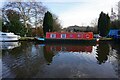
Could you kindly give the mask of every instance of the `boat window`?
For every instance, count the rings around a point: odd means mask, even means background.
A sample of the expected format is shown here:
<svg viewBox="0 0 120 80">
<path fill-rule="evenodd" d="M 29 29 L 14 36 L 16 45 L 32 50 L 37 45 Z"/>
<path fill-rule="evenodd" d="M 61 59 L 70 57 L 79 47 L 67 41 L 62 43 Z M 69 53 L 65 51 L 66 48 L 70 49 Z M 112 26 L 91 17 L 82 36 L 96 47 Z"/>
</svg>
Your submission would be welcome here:
<svg viewBox="0 0 120 80">
<path fill-rule="evenodd" d="M 66 38 L 66 34 L 61 34 L 61 38 Z"/>
<path fill-rule="evenodd" d="M 78 34 L 77 36 L 78 38 L 81 37 L 81 34 Z"/>
<path fill-rule="evenodd" d="M 120 35 L 120 31 L 118 31 L 118 35 Z"/>
<path fill-rule="evenodd" d="M 7 34 L 3 34 L 1 35 L 5 35 Z"/>
<path fill-rule="evenodd" d="M 89 38 L 89 34 L 86 34 L 86 38 Z"/>
<path fill-rule="evenodd" d="M 56 34 L 51 34 L 50 37 L 52 38 L 56 38 Z"/>
<path fill-rule="evenodd" d="M 55 47 L 51 47 L 51 51 L 56 51 L 56 48 Z"/>
<path fill-rule="evenodd" d="M 65 47 L 61 47 L 61 51 L 65 51 L 67 49 Z"/>
</svg>

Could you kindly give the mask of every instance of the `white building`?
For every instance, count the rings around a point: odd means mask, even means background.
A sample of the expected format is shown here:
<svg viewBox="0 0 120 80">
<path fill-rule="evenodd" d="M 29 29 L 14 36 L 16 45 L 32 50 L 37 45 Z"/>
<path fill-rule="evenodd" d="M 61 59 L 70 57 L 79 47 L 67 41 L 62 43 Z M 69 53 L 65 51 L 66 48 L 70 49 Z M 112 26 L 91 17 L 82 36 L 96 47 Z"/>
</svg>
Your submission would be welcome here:
<svg viewBox="0 0 120 80">
<path fill-rule="evenodd" d="M 111 8 L 111 13 L 110 20 L 113 21 L 118 19 L 117 16 L 117 15 L 113 10 L 113 8 Z"/>
</svg>

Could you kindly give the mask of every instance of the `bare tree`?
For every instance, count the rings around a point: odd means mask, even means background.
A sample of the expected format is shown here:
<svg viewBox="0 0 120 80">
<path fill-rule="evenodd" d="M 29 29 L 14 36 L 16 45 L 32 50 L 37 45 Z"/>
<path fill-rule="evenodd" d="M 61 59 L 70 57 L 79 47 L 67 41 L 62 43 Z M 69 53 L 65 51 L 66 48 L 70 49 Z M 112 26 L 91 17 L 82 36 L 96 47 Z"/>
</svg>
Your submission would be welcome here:
<svg viewBox="0 0 120 80">
<path fill-rule="evenodd" d="M 0 31 L 2 31 L 2 12 L 0 8 Z"/>
<path fill-rule="evenodd" d="M 4 15 L 4 12 L 8 9 L 10 9 L 18 11 L 21 15 L 21 20 L 24 24 L 27 29 L 27 23 L 30 23 L 35 25 L 36 27 L 37 24 L 42 22 L 45 11 L 46 13 L 47 8 L 44 6 L 43 6 L 41 2 L 9 2 L 2 8 L 3 12 Z M 4 16 L 5 18 L 5 15 Z"/>
<path fill-rule="evenodd" d="M 62 27 L 62 26 L 59 19 L 57 18 L 59 17 L 54 14 L 53 15 L 53 31 L 57 32 L 60 31 L 61 31 Z"/>
<path fill-rule="evenodd" d="M 98 19 L 97 18 L 91 21 L 91 25 L 94 27 L 93 30 L 94 33 L 98 33 L 98 26 L 97 28 L 98 24 Z"/>
<path fill-rule="evenodd" d="M 98 23 L 98 19 L 97 18 L 91 21 L 91 25 L 94 27 L 96 27 Z"/>
</svg>

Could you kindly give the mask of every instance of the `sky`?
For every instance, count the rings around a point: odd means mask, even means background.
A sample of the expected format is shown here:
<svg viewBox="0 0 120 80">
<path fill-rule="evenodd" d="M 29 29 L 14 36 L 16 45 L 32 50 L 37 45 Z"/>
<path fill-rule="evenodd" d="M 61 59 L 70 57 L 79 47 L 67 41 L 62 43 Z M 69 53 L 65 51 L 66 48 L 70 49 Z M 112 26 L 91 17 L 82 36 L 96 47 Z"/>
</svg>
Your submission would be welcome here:
<svg viewBox="0 0 120 80">
<path fill-rule="evenodd" d="M 111 12 L 111 8 L 114 8 L 115 13 L 117 10 L 117 2 L 120 1 L 120 0 L 58 0 L 60 1 L 56 0 L 37 0 L 38 2 L 42 2 L 44 6 L 45 5 L 51 13 L 53 13 L 58 16 L 59 19 L 63 27 L 73 26 L 75 25 L 82 26 L 86 26 L 91 25 L 91 22 L 97 18 L 98 20 L 100 12 L 102 11 L 109 14 L 110 16 Z M 30 1 L 36 1 L 34 0 L 29 0 Z M 15 1 L 17 0 L 13 0 L 11 1 Z M 28 1 L 28 0 L 24 0 L 24 1 Z M 4 0 L 1 1 L 3 2 L 6 0 L 2 1 Z M 12 0 L 8 0 L 10 1 Z"/>
<path fill-rule="evenodd" d="M 51 12 L 56 13 L 54 14 L 58 15 L 59 18 L 64 28 L 65 27 L 76 25 L 81 26 L 86 26 L 91 25 L 91 22 L 97 18 L 98 20 L 99 16 L 99 15 L 101 12 L 102 11 L 109 14 L 110 16 L 111 12 L 111 8 L 114 8 L 114 11 L 117 11 L 117 2 L 120 1 L 120 0 L 74 0 L 56 1 L 54 0 L 50 2 L 49 0 L 45 0 L 43 4 L 47 6 Z"/>
</svg>

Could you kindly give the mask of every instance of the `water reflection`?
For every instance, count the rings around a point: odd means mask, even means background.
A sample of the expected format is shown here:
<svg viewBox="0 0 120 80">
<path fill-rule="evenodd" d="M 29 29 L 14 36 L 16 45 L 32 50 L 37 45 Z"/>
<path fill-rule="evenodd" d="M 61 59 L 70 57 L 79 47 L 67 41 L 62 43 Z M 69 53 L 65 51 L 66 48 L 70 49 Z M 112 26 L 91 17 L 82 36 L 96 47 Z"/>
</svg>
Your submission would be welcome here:
<svg viewBox="0 0 120 80">
<path fill-rule="evenodd" d="M 118 55 L 119 53 L 120 55 L 120 41 L 118 42 L 109 42 L 108 45 L 109 43 L 112 47 L 112 50 L 116 50 Z"/>
<path fill-rule="evenodd" d="M 44 48 L 44 57 L 48 63 L 48 66 L 52 61 L 52 59 L 54 55 L 54 52 L 50 50 L 46 49 L 46 45 Z"/>
<path fill-rule="evenodd" d="M 83 45 L 85 46 L 77 45 L 46 45 L 45 47 L 46 51 L 63 51 L 72 52 L 70 51 L 75 52 L 92 52 L 92 46 L 87 46 Z"/>
<path fill-rule="evenodd" d="M 0 42 L 0 50 L 12 49 L 16 47 L 19 47 L 21 44 L 18 42 Z"/>
<path fill-rule="evenodd" d="M 40 64 L 44 63 L 45 59 L 44 61 L 44 56 L 41 54 L 43 54 L 42 51 L 44 49 L 40 48 L 39 48 L 32 43 L 31 42 L 27 43 L 28 42 L 22 42 L 20 47 L 15 48 L 11 50 L 3 50 L 2 55 L 3 53 L 2 58 L 2 62 L 3 66 L 2 64 L 3 72 L 2 70 L 3 75 L 2 73 L 3 78 L 16 78 L 14 77 L 19 78 L 29 78 L 35 75 L 36 73 L 37 75 L 37 71 L 39 71 Z"/>
<path fill-rule="evenodd" d="M 108 44 L 105 43 L 107 42 L 99 42 L 99 45 L 97 47 L 97 54 L 95 55 L 97 55 L 96 59 L 97 59 L 99 64 L 105 63 L 108 59 L 109 51 L 110 53 L 110 48 Z"/>
<path fill-rule="evenodd" d="M 87 52 L 91 53 L 92 51 L 92 46 L 88 46 L 84 45 L 80 46 L 82 45 L 57 45 L 53 44 L 55 45 L 48 45 L 44 46 L 44 56 L 46 60 L 46 62 L 47 60 L 49 65 L 52 61 L 53 56 L 57 54 L 56 53 L 60 52 L 64 52 L 62 53 L 67 52 L 84 52 L 89 53 Z"/>
<path fill-rule="evenodd" d="M 118 61 L 120 58 L 115 51 L 116 51 L 116 48 L 114 48 L 115 50 L 112 49 L 112 45 L 110 43 L 102 42 L 101 42 L 97 45 L 84 45 L 86 44 L 80 45 L 72 45 L 68 44 L 66 45 L 60 44 L 62 45 L 54 44 L 37 44 L 33 42 L 21 42 L 21 44 L 20 46 L 13 49 L 7 50 L 3 50 L 2 55 L 2 74 L 3 78 L 75 78 L 117 78 L 119 74 L 118 73 L 118 66 L 115 66 L 120 62 Z"/>
</svg>

